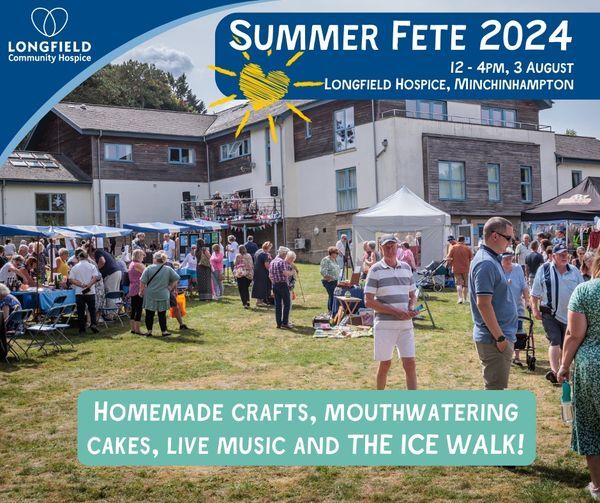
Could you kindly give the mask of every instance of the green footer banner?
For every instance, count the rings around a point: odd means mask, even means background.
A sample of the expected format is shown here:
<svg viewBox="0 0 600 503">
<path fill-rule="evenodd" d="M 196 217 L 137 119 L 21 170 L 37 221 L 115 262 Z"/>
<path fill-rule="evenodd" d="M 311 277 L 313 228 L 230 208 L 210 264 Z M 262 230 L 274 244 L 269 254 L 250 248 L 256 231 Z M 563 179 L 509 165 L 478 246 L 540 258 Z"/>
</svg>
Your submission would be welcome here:
<svg viewBox="0 0 600 503">
<path fill-rule="evenodd" d="M 94 466 L 184 465 L 279 466 L 329 465 L 528 465 L 534 461 L 536 444 L 535 397 L 529 391 L 260 391 L 85 391 L 80 394 L 78 402 L 78 457 L 83 464 Z"/>
</svg>

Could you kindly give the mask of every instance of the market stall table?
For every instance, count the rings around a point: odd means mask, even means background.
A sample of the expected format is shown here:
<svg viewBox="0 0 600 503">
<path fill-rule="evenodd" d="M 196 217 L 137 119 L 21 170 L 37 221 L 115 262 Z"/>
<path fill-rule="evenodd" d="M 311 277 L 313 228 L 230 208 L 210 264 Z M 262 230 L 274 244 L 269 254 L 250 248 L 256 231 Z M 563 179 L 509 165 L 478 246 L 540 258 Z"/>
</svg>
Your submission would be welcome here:
<svg viewBox="0 0 600 503">
<path fill-rule="evenodd" d="M 350 318 L 355 314 L 356 314 L 359 307 L 363 303 L 363 299 L 358 297 L 346 296 L 335 296 L 339 304 L 339 308 L 336 316 L 336 324 L 340 324 L 344 317 L 348 316 Z"/>
<path fill-rule="evenodd" d="M 54 304 L 55 299 L 62 296 L 67 296 L 65 301 L 59 305 L 76 304 L 75 289 L 58 290 L 54 290 L 43 288 L 36 289 L 33 287 L 25 291 L 20 291 L 10 292 L 17 298 L 21 304 L 23 309 L 38 309 L 43 312 L 48 311 Z"/>
<path fill-rule="evenodd" d="M 343 287 L 339 286 L 335 288 L 332 309 L 332 313 L 335 314 L 339 311 L 340 304 L 338 300 L 338 296 L 345 296 L 347 292 L 350 292 L 350 296 L 354 298 L 359 298 L 361 302 L 358 304 L 357 310 L 365 307 L 364 302 L 364 289 L 357 285 L 350 287 Z"/>
</svg>

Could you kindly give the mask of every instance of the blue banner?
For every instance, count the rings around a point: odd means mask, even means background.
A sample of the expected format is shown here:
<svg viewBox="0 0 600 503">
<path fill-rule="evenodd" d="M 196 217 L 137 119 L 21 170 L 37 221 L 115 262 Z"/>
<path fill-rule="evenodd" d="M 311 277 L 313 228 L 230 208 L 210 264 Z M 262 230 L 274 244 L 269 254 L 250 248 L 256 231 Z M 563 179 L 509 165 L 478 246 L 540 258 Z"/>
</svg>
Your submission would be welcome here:
<svg viewBox="0 0 600 503">
<path fill-rule="evenodd" d="M 454 99 L 590 99 L 598 96 L 597 33 L 600 14 L 480 13 L 461 14 L 435 13 L 350 13 L 256 14 L 230 14 L 219 23 L 216 35 L 216 73 L 218 86 L 223 93 L 256 101 L 267 99 L 393 99 L 399 98 Z"/>
</svg>

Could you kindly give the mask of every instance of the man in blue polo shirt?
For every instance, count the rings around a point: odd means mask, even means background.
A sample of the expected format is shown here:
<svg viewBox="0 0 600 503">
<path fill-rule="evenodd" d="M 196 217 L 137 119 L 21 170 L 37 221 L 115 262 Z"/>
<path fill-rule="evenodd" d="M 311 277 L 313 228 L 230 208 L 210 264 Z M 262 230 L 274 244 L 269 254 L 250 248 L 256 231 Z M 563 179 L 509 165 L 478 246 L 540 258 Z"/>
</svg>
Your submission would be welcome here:
<svg viewBox="0 0 600 503">
<path fill-rule="evenodd" d="M 507 388 L 518 324 L 518 316 L 517 309 L 500 261 L 500 256 L 511 243 L 513 236 L 513 227 L 510 221 L 501 217 L 492 217 L 484 225 L 483 243 L 470 264 L 469 281 L 470 304 L 474 323 L 473 336 L 481 364 L 485 390 L 501 390 Z"/>
</svg>

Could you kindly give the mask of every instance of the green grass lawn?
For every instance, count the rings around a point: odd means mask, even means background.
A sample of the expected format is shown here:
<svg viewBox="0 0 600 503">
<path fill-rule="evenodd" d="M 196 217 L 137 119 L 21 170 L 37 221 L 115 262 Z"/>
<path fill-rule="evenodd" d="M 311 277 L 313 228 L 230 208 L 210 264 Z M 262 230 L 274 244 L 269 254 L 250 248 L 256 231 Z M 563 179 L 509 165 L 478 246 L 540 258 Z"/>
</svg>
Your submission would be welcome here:
<svg viewBox="0 0 600 503">
<path fill-rule="evenodd" d="M 326 293 L 319 280 L 318 266 L 300 265 L 304 302 L 298 284 L 291 320 L 298 328 L 293 331 L 276 330 L 272 308 L 244 310 L 233 286 L 228 287 L 225 300 L 218 303 L 189 302 L 186 320 L 191 329 L 183 334 L 174 329 L 174 337 L 149 339 L 129 334 L 129 328 L 112 327 L 95 336 L 73 337 L 77 348 L 44 356 L 33 351 L 31 359 L 12 365 L 0 364 L 0 501 L 264 501 L 320 502 L 325 501 L 488 501 L 561 502 L 586 501 L 584 487 L 589 480 L 584 459 L 569 451 L 570 429 L 561 423 L 559 407 L 560 390 L 543 379 L 547 368 L 547 345 L 537 329 L 538 367 L 534 373 L 516 368 L 511 371 L 510 388 L 532 390 L 537 398 L 537 458 L 533 465 L 512 470 L 492 467 L 227 467 L 93 468 L 80 465 L 76 453 L 76 405 L 79 392 L 89 389 L 373 389 L 376 365 L 372 360 L 372 339 L 312 339 L 311 318 L 326 309 Z M 416 330 L 418 379 L 420 389 L 482 389 L 479 361 L 470 336 L 471 326 L 469 306 L 456 304 L 452 291 L 434 295 L 430 301 L 437 328 L 420 321 Z M 404 389 L 404 379 L 399 365 L 394 363 L 388 384 L 390 389 Z"/>
</svg>

